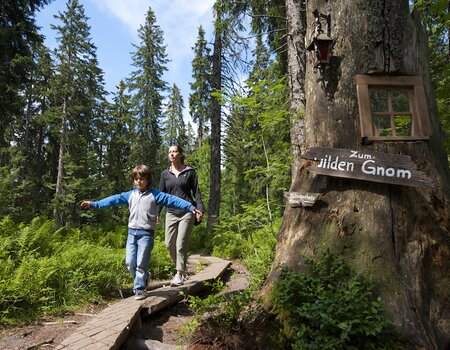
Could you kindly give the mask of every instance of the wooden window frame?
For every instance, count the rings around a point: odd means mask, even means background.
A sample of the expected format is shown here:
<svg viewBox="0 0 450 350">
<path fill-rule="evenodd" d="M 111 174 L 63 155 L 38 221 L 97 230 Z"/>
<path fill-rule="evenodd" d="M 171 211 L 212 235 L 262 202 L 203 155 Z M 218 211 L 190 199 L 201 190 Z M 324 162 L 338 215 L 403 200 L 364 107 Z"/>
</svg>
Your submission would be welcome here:
<svg viewBox="0 0 450 350">
<path fill-rule="evenodd" d="M 430 129 L 428 111 L 422 77 L 418 76 L 380 76 L 356 75 L 356 81 L 361 135 L 363 142 L 384 141 L 417 141 L 428 140 L 431 134 Z M 375 133 L 375 127 L 372 120 L 372 115 L 369 90 L 373 88 L 391 90 L 399 89 L 404 90 L 408 90 L 410 113 L 411 113 L 411 136 L 377 136 Z"/>
</svg>

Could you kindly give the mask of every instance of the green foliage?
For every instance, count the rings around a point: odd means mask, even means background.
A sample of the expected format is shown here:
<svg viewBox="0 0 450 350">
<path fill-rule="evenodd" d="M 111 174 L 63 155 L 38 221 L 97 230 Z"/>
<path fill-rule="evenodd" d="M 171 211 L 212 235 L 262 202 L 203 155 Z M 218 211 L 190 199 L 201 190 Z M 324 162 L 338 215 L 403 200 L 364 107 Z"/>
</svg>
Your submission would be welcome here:
<svg viewBox="0 0 450 350">
<path fill-rule="evenodd" d="M 244 212 L 235 216 L 226 218 L 218 223 L 215 227 L 214 234 L 210 241 L 210 247 L 212 255 L 230 259 L 242 259 L 249 271 L 251 276 L 251 290 L 259 288 L 265 280 L 270 270 L 275 253 L 276 238 L 275 234 L 281 226 L 282 218 L 277 216 L 271 223 L 268 219 L 267 211 L 264 201 L 261 200 L 252 206 L 245 206 Z"/>
<path fill-rule="evenodd" d="M 242 95 L 233 97 L 233 107 L 230 118 L 230 124 L 224 146 L 226 158 L 223 176 L 227 185 L 224 191 L 222 206 L 231 213 L 236 214 L 246 207 L 237 205 L 237 203 L 253 203 L 265 197 L 268 216 L 278 216 L 283 205 L 283 193 L 289 186 L 289 174 L 291 161 L 289 149 L 290 145 L 289 134 L 289 116 L 287 108 L 287 90 L 284 80 L 272 79 L 261 79 L 256 82 L 248 81 L 248 92 Z"/>
<path fill-rule="evenodd" d="M 32 53 L 37 43 L 41 43 L 42 39 L 38 34 L 34 16 L 43 6 L 49 3 L 49 0 L 19 0 L 15 1 L 0 1 L 0 45 L 1 49 L 0 56 L 0 143 L 0 147 L 7 145 L 13 135 L 12 131 L 18 126 L 15 122 L 15 118 L 24 106 L 25 100 L 22 93 L 25 87 L 30 81 L 30 73 L 32 69 Z M 6 165 L 3 158 L 0 155 L 0 166 Z"/>
<path fill-rule="evenodd" d="M 251 317 L 251 312 L 246 312 L 243 319 L 243 310 L 247 308 L 251 299 L 251 295 L 248 290 L 234 295 L 230 294 L 224 293 L 224 282 L 219 278 L 216 282 L 205 282 L 205 286 L 212 292 L 205 297 L 190 295 L 185 295 L 185 299 L 188 303 L 190 308 L 194 311 L 194 316 L 192 320 L 184 325 L 181 331 L 182 336 L 189 338 L 201 323 L 202 319 L 207 312 L 209 319 L 214 319 L 214 322 L 221 325 L 221 327 L 230 329 L 234 327 L 239 323 L 245 322 L 245 320 Z"/>
<path fill-rule="evenodd" d="M 190 244 L 189 251 L 191 254 L 202 253 L 207 253 L 211 246 L 211 235 L 208 230 L 206 226 L 206 217 L 200 225 L 194 227 L 193 231 L 190 238 Z"/>
<path fill-rule="evenodd" d="M 0 308 L 4 310 L 0 315 L 1 324 L 14 323 L 33 319 L 48 313 L 56 313 L 64 309 L 75 307 L 94 301 L 100 301 L 105 297 L 110 297 L 117 294 L 118 288 L 126 282 L 130 283 L 129 273 L 125 269 L 123 262 L 124 250 L 113 250 L 103 247 L 96 246 L 91 243 L 76 240 L 68 244 L 60 245 L 53 255 L 39 258 L 32 254 L 22 258 L 14 272 L 13 277 L 2 275 L 0 281 L 1 304 Z"/>
<path fill-rule="evenodd" d="M 167 279 L 173 276 L 174 266 L 163 238 L 158 236 L 155 239 L 150 262 L 150 269 L 149 267 L 150 274 L 150 278 L 155 279 Z"/>
<path fill-rule="evenodd" d="M 53 165 L 57 171 L 55 185 L 55 195 L 52 201 L 56 223 L 61 226 L 68 224 L 79 224 L 80 220 L 78 203 L 89 195 L 93 180 L 88 174 L 97 174 L 99 170 L 98 160 L 102 158 L 102 147 L 99 140 L 103 139 L 104 125 L 103 121 L 105 92 L 103 86 L 103 73 L 99 67 L 96 55 L 96 48 L 90 36 L 90 28 L 82 4 L 77 0 L 68 0 L 66 10 L 54 17 L 60 22 L 50 27 L 56 31 L 58 46 L 55 52 L 55 73 L 50 82 L 51 111 L 48 115 L 51 127 L 50 131 L 55 137 L 50 139 L 58 154 Z"/>
<path fill-rule="evenodd" d="M 439 116 L 445 135 L 445 143 L 447 154 L 450 154 L 450 110 L 448 107 L 450 103 L 450 71 L 449 48 L 449 42 L 450 14 L 447 0 L 415 0 L 413 8 L 420 13 L 421 19 L 428 36 L 428 44 L 430 51 L 430 74 L 438 109 Z"/>
<path fill-rule="evenodd" d="M 199 148 L 206 144 L 206 140 L 209 130 L 207 123 L 210 117 L 211 99 L 211 76 L 212 70 L 210 56 L 210 50 L 207 46 L 207 42 L 205 38 L 205 31 L 201 25 L 198 30 L 198 37 L 194 47 L 194 52 L 195 56 L 192 62 L 192 76 L 194 81 L 190 85 L 192 92 L 189 97 L 189 108 L 190 114 L 193 120 L 198 126 L 197 132 L 198 148 Z"/>
<path fill-rule="evenodd" d="M 138 30 L 139 45 L 135 45 L 136 50 L 132 55 L 133 65 L 135 69 L 127 80 L 127 84 L 132 94 L 132 106 L 136 123 L 136 136 L 133 142 L 130 157 L 132 164 L 138 164 L 144 162 L 151 165 L 156 175 L 162 171 L 161 160 L 158 156 L 161 147 L 160 120 L 162 117 L 162 107 L 164 96 L 161 94 L 167 90 L 167 83 L 163 79 L 163 74 L 167 69 L 166 65 L 168 61 L 164 41 L 163 32 L 157 23 L 157 19 L 153 10 L 149 6 L 144 23 Z"/>
<path fill-rule="evenodd" d="M 210 175 L 210 157 L 211 151 L 210 146 L 207 142 L 203 146 L 197 149 L 192 153 L 187 155 L 186 164 L 194 168 L 197 174 L 198 178 L 199 187 L 201 191 L 203 203 L 206 211 L 208 207 L 210 188 L 209 189 Z"/>
<path fill-rule="evenodd" d="M 54 222 L 36 218 L 29 224 L 15 224 L 9 217 L 5 217 L 0 222 L 0 324 L 14 324 L 32 321 L 46 314 L 55 314 L 67 309 L 76 308 L 88 303 L 97 302 L 119 296 L 121 288 L 130 288 L 133 282 L 131 275 L 126 269 L 124 262 L 127 227 L 118 227 L 111 231 L 91 226 L 84 226 L 80 228 L 63 227 L 57 228 Z M 167 278 L 172 274 L 173 266 L 160 234 L 156 238 L 150 268 L 151 278 Z"/>
<path fill-rule="evenodd" d="M 244 257 L 243 262 L 248 269 L 251 275 L 250 280 L 252 290 L 253 289 L 257 289 L 263 285 L 270 271 L 275 254 L 276 240 L 275 235 L 273 235 L 274 229 L 276 233 L 281 226 L 282 218 L 277 218 L 272 225 L 269 225 L 257 230 L 254 232 L 247 248 L 247 252 Z"/>
<path fill-rule="evenodd" d="M 244 256 L 251 252 L 260 236 L 265 236 L 262 239 L 270 244 L 274 241 L 275 233 L 279 225 L 271 221 L 267 213 L 267 208 L 264 200 L 260 200 L 250 205 L 242 204 L 243 212 L 234 216 L 228 216 L 216 224 L 213 237 L 211 243 L 213 255 L 228 258 L 239 258 Z"/>
<path fill-rule="evenodd" d="M 187 143 L 186 128 L 183 117 L 183 111 L 184 105 L 183 98 L 179 89 L 176 84 L 173 84 L 168 97 L 168 101 L 165 107 L 163 124 L 162 129 L 163 134 L 162 139 L 162 145 L 164 157 L 166 156 L 167 150 L 170 146 L 175 144 L 180 145 L 186 145 Z"/>
<path fill-rule="evenodd" d="M 324 250 L 316 261 L 305 257 L 306 272 L 296 272 L 284 267 L 274 289 L 272 298 L 273 308 L 284 325 L 283 331 L 290 341 L 293 349 L 395 349 L 397 345 L 394 335 L 390 333 L 390 325 L 382 315 L 382 300 L 374 295 L 372 286 L 360 276 L 352 272 L 341 257 Z"/>
</svg>

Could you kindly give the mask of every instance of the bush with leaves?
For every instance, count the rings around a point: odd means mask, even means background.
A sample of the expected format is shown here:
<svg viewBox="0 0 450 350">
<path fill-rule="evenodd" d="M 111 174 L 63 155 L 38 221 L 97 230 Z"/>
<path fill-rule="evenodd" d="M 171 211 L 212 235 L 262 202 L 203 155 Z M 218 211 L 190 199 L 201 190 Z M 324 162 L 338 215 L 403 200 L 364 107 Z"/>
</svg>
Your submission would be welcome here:
<svg viewBox="0 0 450 350">
<path fill-rule="evenodd" d="M 73 241 L 62 246 L 53 255 L 44 257 L 37 257 L 31 254 L 21 260 L 14 272 L 13 276 L 7 279 L 4 275 L 0 281 L 0 293 L 2 297 L 0 302 L 1 312 L 0 317 L 1 323 L 14 323 L 29 320 L 40 317 L 46 314 L 56 313 L 64 309 L 75 308 L 114 295 L 118 295 L 117 291 L 122 285 L 132 283 L 129 275 L 124 266 L 124 250 L 112 250 L 108 248 L 96 246 L 87 242 Z"/>
<path fill-rule="evenodd" d="M 305 264 L 308 271 L 303 273 L 295 272 L 287 268 L 283 268 L 280 278 L 277 282 L 273 292 L 272 304 L 275 312 L 284 326 L 283 332 L 290 342 L 292 349 L 395 349 L 398 345 L 393 334 L 389 333 L 392 327 L 382 314 L 382 302 L 380 298 L 376 298 L 373 292 L 373 286 L 363 280 L 362 277 L 352 272 L 341 257 L 326 251 L 321 253 L 316 261 L 306 257 Z"/>
<path fill-rule="evenodd" d="M 275 240 L 275 234 L 280 226 L 280 218 L 275 217 L 270 220 L 264 200 L 260 200 L 250 205 L 246 204 L 242 205 L 243 213 L 225 217 L 214 227 L 214 234 L 211 240 L 211 249 L 214 256 L 232 259 L 235 258 L 241 258 L 256 253 L 255 246 L 268 244 L 273 249 Z"/>
<path fill-rule="evenodd" d="M 206 343 L 214 341 L 216 343 L 224 342 L 226 344 L 230 342 L 230 337 L 243 330 L 246 322 L 252 315 L 249 308 L 251 297 L 249 290 L 244 291 L 236 294 L 223 292 L 224 286 L 224 282 L 220 279 L 214 282 L 205 282 L 205 286 L 212 292 L 205 297 L 190 295 L 186 296 L 186 300 L 194 313 L 192 320 L 183 325 L 181 332 L 181 336 L 194 343 L 198 342 L 199 339 Z M 247 312 L 243 313 L 244 309 Z"/>
<path fill-rule="evenodd" d="M 164 241 L 164 238 L 160 236 L 155 236 L 154 247 L 151 254 L 150 265 L 149 270 L 151 279 L 167 279 L 173 277 L 173 273 L 175 272 L 175 268 L 173 263 L 171 259 L 167 248 Z"/>
<path fill-rule="evenodd" d="M 91 302 L 98 302 L 121 295 L 121 289 L 132 289 L 132 277 L 124 265 L 126 234 L 126 227 L 117 227 L 112 231 L 106 231 L 102 228 L 87 226 L 81 228 L 65 227 L 57 228 L 53 222 L 36 218 L 29 224 L 15 224 L 10 218 L 4 218 L 0 223 L 0 324 L 14 324 L 30 322 L 47 314 L 55 314 L 68 309 L 75 309 Z M 167 278 L 172 274 L 173 265 L 160 234 L 156 238 L 150 268 L 151 278 Z"/>
</svg>

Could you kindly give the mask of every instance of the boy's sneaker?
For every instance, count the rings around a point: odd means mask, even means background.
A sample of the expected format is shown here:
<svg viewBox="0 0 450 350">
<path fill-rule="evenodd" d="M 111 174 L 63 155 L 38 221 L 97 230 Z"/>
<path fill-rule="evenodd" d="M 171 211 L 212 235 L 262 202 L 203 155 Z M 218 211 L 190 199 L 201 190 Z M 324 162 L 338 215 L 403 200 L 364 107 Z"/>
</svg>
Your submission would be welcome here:
<svg viewBox="0 0 450 350">
<path fill-rule="evenodd" d="M 180 286 L 184 284 L 183 277 L 181 276 L 182 275 L 176 274 L 172 280 L 170 285 L 173 286 Z"/>
<path fill-rule="evenodd" d="M 146 291 L 143 289 L 136 289 L 135 292 L 135 300 L 141 300 L 146 298 L 147 296 Z"/>
</svg>

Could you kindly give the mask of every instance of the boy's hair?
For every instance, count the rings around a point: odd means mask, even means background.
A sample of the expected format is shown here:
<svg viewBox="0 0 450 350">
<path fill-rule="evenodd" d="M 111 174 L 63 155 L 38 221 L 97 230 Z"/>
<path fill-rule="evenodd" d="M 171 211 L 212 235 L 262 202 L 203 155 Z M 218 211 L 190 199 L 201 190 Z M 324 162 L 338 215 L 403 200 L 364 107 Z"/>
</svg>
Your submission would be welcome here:
<svg viewBox="0 0 450 350">
<path fill-rule="evenodd" d="M 137 177 L 139 177 L 146 178 L 148 181 L 150 187 L 152 180 L 152 174 L 151 169 L 149 166 L 142 164 L 138 165 L 137 165 L 132 169 L 131 173 L 131 177 L 133 180 Z"/>
</svg>

